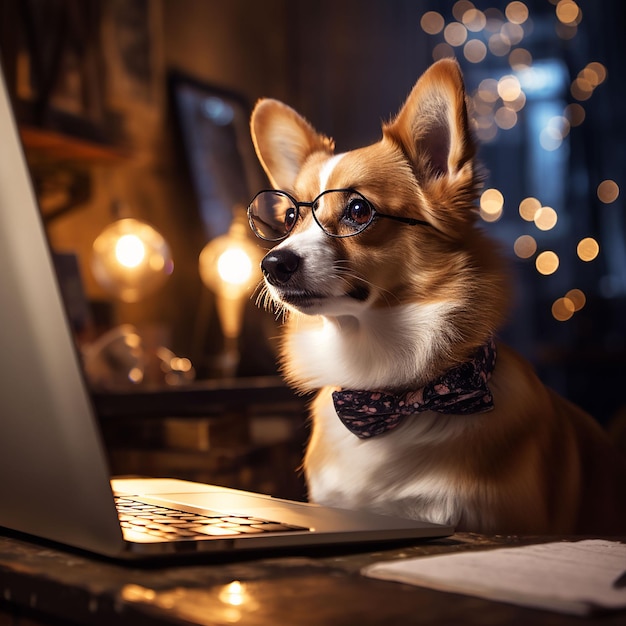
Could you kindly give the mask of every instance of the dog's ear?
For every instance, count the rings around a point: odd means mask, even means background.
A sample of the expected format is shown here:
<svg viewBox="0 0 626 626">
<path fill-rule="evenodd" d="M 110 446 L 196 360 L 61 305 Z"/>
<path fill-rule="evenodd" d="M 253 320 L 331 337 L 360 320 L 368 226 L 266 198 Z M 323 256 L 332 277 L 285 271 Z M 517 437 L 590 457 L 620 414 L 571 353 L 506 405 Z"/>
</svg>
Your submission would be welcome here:
<svg viewBox="0 0 626 626">
<path fill-rule="evenodd" d="M 273 186 L 281 189 L 292 190 L 297 176 L 307 158 L 312 154 L 320 151 L 332 154 L 335 147 L 332 140 L 316 132 L 310 124 L 293 109 L 276 100 L 262 99 L 256 104 L 251 117 L 251 135 L 259 159 Z"/>
<path fill-rule="evenodd" d="M 472 164 L 475 148 L 469 131 L 463 79 L 457 62 L 451 59 L 444 59 L 432 65 L 420 78 L 415 85 L 401 110 L 392 122 L 384 127 L 384 133 L 398 142 L 411 162 L 418 177 L 422 181 L 449 175 L 454 178 L 462 174 L 471 174 Z"/>
</svg>

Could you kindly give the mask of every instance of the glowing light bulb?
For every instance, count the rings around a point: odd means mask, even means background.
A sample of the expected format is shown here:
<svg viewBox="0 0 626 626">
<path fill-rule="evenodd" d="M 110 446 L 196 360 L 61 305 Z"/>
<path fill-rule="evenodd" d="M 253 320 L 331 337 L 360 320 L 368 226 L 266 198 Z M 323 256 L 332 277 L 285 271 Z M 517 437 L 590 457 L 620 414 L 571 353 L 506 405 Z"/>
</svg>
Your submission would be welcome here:
<svg viewBox="0 0 626 626">
<path fill-rule="evenodd" d="M 104 290 L 126 302 L 136 302 L 161 287 L 173 271 L 173 263 L 169 247 L 162 235 L 146 222 L 131 218 L 125 218 L 116 221 L 103 230 L 94 242 L 91 268 L 96 281 Z"/>
<path fill-rule="evenodd" d="M 217 269 L 221 279 L 228 283 L 235 285 L 242 285 L 247 283 L 251 277 L 253 268 L 251 259 L 243 249 L 235 247 L 226 250 L 219 256 L 217 264 Z"/>
<path fill-rule="evenodd" d="M 239 341 L 243 320 L 245 304 L 249 298 L 253 288 L 260 278 L 259 263 L 262 252 L 250 239 L 250 233 L 244 211 L 237 211 L 228 232 L 208 242 L 200 253 L 198 264 L 200 276 L 203 282 L 215 295 L 215 302 L 224 340 L 224 346 L 220 361 L 222 374 L 226 376 L 234 376 L 239 362 Z"/>
<path fill-rule="evenodd" d="M 130 234 L 120 237 L 115 246 L 115 256 L 119 263 L 125 267 L 130 268 L 137 267 L 143 260 L 145 256 L 145 247 L 140 238 L 135 235 Z"/>
</svg>

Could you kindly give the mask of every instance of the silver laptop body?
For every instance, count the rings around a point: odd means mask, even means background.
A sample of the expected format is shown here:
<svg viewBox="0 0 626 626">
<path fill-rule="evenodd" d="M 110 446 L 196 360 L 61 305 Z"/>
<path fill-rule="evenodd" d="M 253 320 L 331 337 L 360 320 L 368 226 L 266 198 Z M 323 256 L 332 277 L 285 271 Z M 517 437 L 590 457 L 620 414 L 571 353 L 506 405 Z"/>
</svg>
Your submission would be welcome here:
<svg viewBox="0 0 626 626">
<path fill-rule="evenodd" d="M 323 507 L 214 486 L 170 479 L 110 479 L 105 452 L 60 293 L 43 224 L 35 198 L 3 78 L 0 73 L 0 527 L 39 538 L 111 557 L 128 558 L 175 553 L 211 552 L 361 542 L 445 536 L 454 532 L 451 527 Z M 279 522 L 300 528 L 286 532 L 210 536 L 199 533 L 182 540 L 138 533 L 122 526 L 114 502 L 114 492 L 148 509 L 159 503 L 179 509 L 181 515 L 202 515 L 205 509 Z"/>
</svg>

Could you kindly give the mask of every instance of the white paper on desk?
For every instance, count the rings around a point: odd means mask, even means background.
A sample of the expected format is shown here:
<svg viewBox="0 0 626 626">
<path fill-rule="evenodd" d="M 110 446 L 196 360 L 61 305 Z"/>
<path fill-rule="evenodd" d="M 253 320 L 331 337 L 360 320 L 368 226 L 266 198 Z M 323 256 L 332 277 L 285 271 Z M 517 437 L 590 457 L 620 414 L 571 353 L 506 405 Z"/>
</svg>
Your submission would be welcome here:
<svg viewBox="0 0 626 626">
<path fill-rule="evenodd" d="M 584 540 L 575 542 L 560 542 L 440 555 L 377 563 L 363 568 L 362 573 L 370 577 L 418 585 L 439 590 L 476 596 L 498 601 L 580 615 L 585 615 L 599 609 L 626 609 L 626 588 L 614 589 L 613 583 L 626 569 L 626 544 L 603 540 Z"/>
</svg>

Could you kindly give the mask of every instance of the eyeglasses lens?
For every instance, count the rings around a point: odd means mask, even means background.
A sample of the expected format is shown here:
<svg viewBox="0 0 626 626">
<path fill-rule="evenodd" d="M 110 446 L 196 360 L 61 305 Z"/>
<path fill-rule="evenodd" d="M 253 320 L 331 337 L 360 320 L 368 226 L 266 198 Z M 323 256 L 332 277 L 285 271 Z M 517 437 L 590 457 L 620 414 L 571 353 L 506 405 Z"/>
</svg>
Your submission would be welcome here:
<svg viewBox="0 0 626 626">
<path fill-rule="evenodd" d="M 271 241 L 276 241 L 282 239 L 288 234 L 295 224 L 297 216 L 297 210 L 290 198 L 283 193 L 271 191 L 263 191 L 258 194 L 250 204 L 248 212 L 252 228 L 259 237 Z"/>
</svg>

